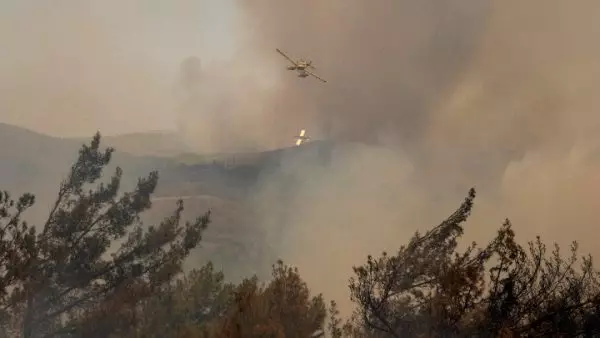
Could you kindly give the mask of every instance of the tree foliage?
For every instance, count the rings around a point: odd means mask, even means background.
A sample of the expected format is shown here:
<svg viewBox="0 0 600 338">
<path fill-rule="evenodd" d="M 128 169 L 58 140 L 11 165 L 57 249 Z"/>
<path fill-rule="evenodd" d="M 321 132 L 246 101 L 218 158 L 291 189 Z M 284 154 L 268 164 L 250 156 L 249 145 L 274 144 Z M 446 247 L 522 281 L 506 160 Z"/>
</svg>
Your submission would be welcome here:
<svg viewBox="0 0 600 338">
<path fill-rule="evenodd" d="M 60 185 L 57 197 L 44 224 L 37 228 L 21 220 L 23 213 L 34 204 L 34 195 L 26 194 L 14 202 L 5 192 L 0 201 L 0 286 L 3 321 L 19 313 L 24 337 L 50 336 L 66 330 L 62 325 L 68 318 L 80 315 L 102 304 L 110 304 L 112 299 L 126 293 L 136 300 L 151 295 L 153 290 L 171 279 L 180 269 L 183 260 L 199 242 L 203 231 L 209 223 L 208 213 L 193 222 L 182 224 L 183 201 L 178 201 L 175 213 L 156 226 L 143 226 L 139 215 L 151 207 L 150 197 L 158 183 L 158 172 L 152 172 L 146 177 L 139 179 L 135 190 L 119 195 L 122 171 L 118 166 L 108 183 L 97 183 L 111 159 L 113 149 L 100 150 L 100 135 L 96 134 L 89 145 L 83 145 L 67 177 Z"/>
<path fill-rule="evenodd" d="M 89 324 L 81 326 L 76 336 L 97 337 L 163 337 L 168 338 L 195 337 L 217 338 L 222 337 L 306 337 L 323 327 L 326 314 L 325 304 L 321 296 L 311 297 L 306 283 L 302 281 L 297 270 L 285 265 L 280 261 L 273 268 L 273 279 L 263 286 L 256 277 L 246 279 L 237 285 L 225 282 L 223 274 L 214 270 L 212 263 L 187 273 L 181 278 L 166 285 L 155 295 L 137 303 L 131 302 L 127 294 L 122 294 L 122 299 L 118 302 L 107 304 L 89 316 L 82 317 L 82 322 Z"/>
<path fill-rule="evenodd" d="M 316 331 L 323 328 L 327 312 L 322 295 L 311 297 L 308 286 L 301 278 L 297 269 L 286 265 L 281 260 L 272 269 L 272 280 L 264 287 L 259 286 L 257 277 L 245 280 L 236 288 L 233 305 L 228 313 L 221 323 L 214 337 L 242 337 L 301 338 L 308 337 Z"/>
<path fill-rule="evenodd" d="M 211 325 L 224 316 L 230 305 L 233 295 L 234 285 L 225 282 L 223 273 L 215 271 L 213 265 L 210 263 L 197 270 L 193 270 L 183 275 L 180 279 L 174 280 L 155 291 L 152 297 L 148 297 L 140 301 L 132 302 L 129 297 L 130 293 L 125 293 L 116 298 L 114 303 L 107 303 L 91 312 L 80 320 L 87 325 L 79 325 L 80 329 L 76 336 L 95 337 L 202 337 L 210 333 Z"/>
<path fill-rule="evenodd" d="M 598 274 L 593 268 L 590 256 L 578 259 L 576 242 L 572 245 L 571 254 L 566 258 L 561 255 L 558 245 L 549 255 L 539 237 L 525 248 L 517 243 L 511 224 L 507 219 L 489 245 L 480 248 L 474 243 L 461 252 L 457 252 L 458 239 L 463 233 L 463 225 L 471 211 L 476 192 L 472 189 L 463 203 L 449 218 L 423 235 L 416 233 L 406 246 L 401 246 L 394 256 L 384 252 L 379 258 L 368 257 L 366 264 L 354 268 L 355 274 L 350 283 L 352 298 L 357 304 L 354 326 L 362 337 L 441 337 L 510 335 L 515 336 L 551 336 L 572 337 L 600 333 L 598 318 L 600 306 Z"/>
</svg>

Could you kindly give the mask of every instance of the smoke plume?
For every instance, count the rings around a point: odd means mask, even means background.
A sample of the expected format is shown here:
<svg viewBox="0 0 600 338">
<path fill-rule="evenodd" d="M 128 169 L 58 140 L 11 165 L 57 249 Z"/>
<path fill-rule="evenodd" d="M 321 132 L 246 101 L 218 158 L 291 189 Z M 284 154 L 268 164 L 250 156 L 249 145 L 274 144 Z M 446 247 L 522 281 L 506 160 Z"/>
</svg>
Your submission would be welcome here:
<svg viewBox="0 0 600 338">
<path fill-rule="evenodd" d="M 304 128 L 312 138 L 335 141 L 327 164 L 313 156 L 283 158 L 281 173 L 266 175 L 250 201 L 259 215 L 257 225 L 267 231 L 275 254 L 298 266 L 313 289 L 348 306 L 346 285 L 353 264 L 360 264 L 366 255 L 400 247 L 414 231 L 436 224 L 454 209 L 472 185 L 479 191 L 475 212 L 467 229 L 467 239 L 488 240 L 506 216 L 513 220 L 517 232 L 524 240 L 538 234 L 550 241 L 580 240 L 582 251 L 599 254 L 591 236 L 600 218 L 598 214 L 600 95 L 600 46 L 596 43 L 600 30 L 600 2 L 593 0 L 570 2 L 558 0 L 461 0 L 452 2 L 436 0 L 334 0 L 174 1 L 170 2 L 56 1 L 47 5 L 25 0 L 2 2 L 0 13 L 0 40 L 4 48 L 0 68 L 0 113 L 4 120 L 58 136 L 89 135 L 99 129 L 105 134 L 166 128 L 180 131 L 190 149 L 200 152 L 259 150 L 292 145 L 295 133 Z M 316 73 L 329 81 L 324 84 L 286 70 L 287 62 L 274 49 L 313 60 Z"/>
<path fill-rule="evenodd" d="M 259 202 L 267 206 L 264 225 L 283 230 L 281 254 L 299 267 L 315 288 L 348 306 L 346 284 L 353 264 L 359 264 L 366 255 L 397 248 L 415 231 L 438 223 L 458 205 L 470 186 L 477 186 L 479 194 L 474 214 L 468 227 L 466 240 L 475 239 L 484 243 L 492 237 L 505 216 L 511 218 L 523 241 L 538 236 L 564 244 L 573 239 L 579 240 L 583 251 L 600 254 L 586 237 L 600 220 L 597 209 L 599 175 L 598 154 L 598 97 L 594 90 L 600 83 L 600 50 L 595 41 L 600 25 L 592 16 L 600 9 L 598 2 L 587 1 L 570 4 L 556 0 L 527 2 L 497 0 L 445 2 L 439 1 L 270 1 L 264 0 L 245 5 L 246 18 L 252 22 L 254 47 L 281 69 L 277 99 L 294 103 L 272 112 L 294 117 L 287 123 L 296 123 L 321 137 L 362 143 L 353 147 L 336 147 L 329 165 L 289 165 L 299 183 L 288 189 L 294 197 L 283 199 L 278 178 L 270 177 Z M 301 80 L 285 70 L 285 60 L 273 56 L 275 46 L 293 55 L 311 58 L 327 85 L 308 79 Z"/>
</svg>

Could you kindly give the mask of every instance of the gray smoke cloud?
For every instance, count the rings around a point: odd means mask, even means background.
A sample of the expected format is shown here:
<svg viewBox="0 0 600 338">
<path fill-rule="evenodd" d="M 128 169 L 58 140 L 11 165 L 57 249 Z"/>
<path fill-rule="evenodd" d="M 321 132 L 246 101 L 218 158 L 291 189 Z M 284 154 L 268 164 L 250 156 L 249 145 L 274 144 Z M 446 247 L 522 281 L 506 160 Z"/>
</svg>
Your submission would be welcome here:
<svg viewBox="0 0 600 338">
<path fill-rule="evenodd" d="M 283 181 L 280 177 L 268 177 L 257 203 L 266 206 L 264 226 L 282 230 L 280 254 L 299 266 L 311 285 L 342 303 L 347 314 L 350 308 L 346 286 L 352 264 L 359 264 L 367 254 L 398 248 L 416 229 L 424 229 L 440 221 L 458 205 L 469 187 L 476 186 L 480 194 L 465 239 L 487 242 L 505 217 L 510 217 L 523 241 L 540 234 L 547 240 L 566 244 L 573 239 L 579 240 L 583 251 L 599 254 L 592 240 L 588 240 L 600 218 L 597 214 L 598 158 L 598 97 L 594 90 L 600 83 L 600 50 L 595 41 L 600 25 L 593 17 L 600 5 L 592 0 L 569 4 L 556 0 L 527 2 L 498 0 L 445 2 L 439 1 L 270 1 L 266 0 L 247 3 L 244 10 L 254 32 L 252 49 L 281 69 L 277 100 L 290 100 L 285 109 L 265 99 L 265 109 L 292 117 L 277 133 L 295 123 L 322 137 L 360 143 L 354 146 L 333 148 L 330 165 L 289 163 L 285 166 L 300 183 L 289 189 L 291 197 L 281 198 Z M 285 60 L 274 53 L 275 46 L 295 56 L 309 57 L 315 62 L 318 74 L 329 80 L 328 84 L 297 78 L 285 70 Z"/>
<path fill-rule="evenodd" d="M 282 173 L 265 176 L 251 201 L 261 226 L 271 237 L 274 254 L 298 266 L 313 289 L 349 308 L 346 284 L 353 264 L 359 264 L 367 254 L 395 248 L 405 242 L 413 231 L 439 222 L 456 207 L 469 187 L 476 186 L 480 192 L 466 238 L 486 241 L 505 217 L 511 217 L 519 235 L 526 239 L 538 234 L 550 241 L 580 240 L 583 251 L 599 254 L 592 237 L 599 220 L 598 212 L 600 97 L 596 92 L 600 84 L 599 1 L 519 0 L 402 1 L 315 0 L 195 1 L 168 2 L 60 1 L 47 5 L 32 1 L 3 2 L 0 6 L 0 39 L 4 47 L 0 67 L 0 113 L 3 120 L 60 136 L 89 135 L 98 129 L 107 134 L 142 130 L 179 128 L 190 149 L 201 152 L 260 150 L 292 145 L 297 131 L 304 127 L 313 138 L 341 141 L 332 149 L 330 163 L 324 164 L 314 155 L 284 158 Z M 311 58 L 326 83 L 297 78 L 274 48 L 279 48 L 293 56 Z M 198 57 L 191 88 L 182 78 L 181 62 L 191 56 Z"/>
<path fill-rule="evenodd" d="M 317 73 L 330 81 L 324 86 L 309 78 L 300 82 L 291 74 L 285 74 L 283 95 L 288 99 L 300 96 L 305 101 L 303 105 L 288 107 L 285 113 L 291 115 L 303 115 L 306 110 L 316 127 L 330 124 L 331 137 L 362 141 L 377 140 L 387 133 L 397 134 L 403 140 L 414 140 L 420 137 L 433 113 L 435 104 L 461 77 L 473 54 L 488 13 L 486 1 L 473 1 L 467 0 L 452 5 L 437 1 L 383 1 L 368 3 L 362 1 L 294 2 L 277 3 L 273 1 L 259 1 L 247 5 L 248 17 L 252 17 L 258 38 L 254 45 L 270 55 L 276 46 L 296 57 L 302 56 L 312 58 L 317 68 Z M 280 57 L 274 65 L 283 69 L 287 61 Z"/>
</svg>

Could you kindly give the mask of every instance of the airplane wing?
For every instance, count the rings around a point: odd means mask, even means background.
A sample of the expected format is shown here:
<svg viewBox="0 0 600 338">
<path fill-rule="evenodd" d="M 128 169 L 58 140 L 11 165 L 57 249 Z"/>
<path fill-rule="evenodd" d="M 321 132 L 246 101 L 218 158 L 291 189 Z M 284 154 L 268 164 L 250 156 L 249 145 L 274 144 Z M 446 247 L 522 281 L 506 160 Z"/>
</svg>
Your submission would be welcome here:
<svg viewBox="0 0 600 338">
<path fill-rule="evenodd" d="M 325 83 L 327 82 L 326 80 L 307 70 L 305 68 L 305 72 L 310 75 L 321 81 Z"/>
<path fill-rule="evenodd" d="M 279 53 L 289 61 L 292 63 L 297 66 L 297 63 L 293 60 L 280 50 L 281 49 L 276 48 L 276 51 Z"/>
</svg>

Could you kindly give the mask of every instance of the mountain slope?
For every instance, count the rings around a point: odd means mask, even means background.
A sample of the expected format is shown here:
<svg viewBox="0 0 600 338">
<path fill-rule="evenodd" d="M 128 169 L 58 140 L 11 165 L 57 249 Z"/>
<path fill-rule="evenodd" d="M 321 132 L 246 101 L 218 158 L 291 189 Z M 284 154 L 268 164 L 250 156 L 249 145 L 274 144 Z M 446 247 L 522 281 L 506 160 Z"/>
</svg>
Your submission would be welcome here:
<svg viewBox="0 0 600 338">
<path fill-rule="evenodd" d="M 177 197 L 185 197 L 185 218 L 191 219 L 211 209 L 213 213 L 213 222 L 205 237 L 205 250 L 199 251 L 209 255 L 200 256 L 199 260 L 211 259 L 221 264 L 223 268 L 236 266 L 235 271 L 239 273 L 239 266 L 248 265 L 248 259 L 259 259 L 265 249 L 264 237 L 253 215 L 251 199 L 257 190 L 257 186 L 271 178 L 270 174 L 279 172 L 283 162 L 291 159 L 294 165 L 307 159 L 303 154 L 311 155 L 322 146 L 318 141 L 301 146 L 255 153 L 220 154 L 208 156 L 193 154 L 183 154 L 167 157 L 138 155 L 152 153 L 152 148 L 171 137 L 160 133 L 149 133 L 122 138 L 118 136 L 102 138 L 101 147 L 115 146 L 116 150 L 105 177 L 111 174 L 117 164 L 123 169 L 122 190 L 131 190 L 139 177 L 153 170 L 159 170 L 159 182 L 151 210 L 145 216 L 145 221 L 152 223 L 157 222 L 174 210 Z M 71 139 L 51 137 L 6 124 L 0 124 L 0 177 L 0 189 L 10 191 L 15 196 L 27 192 L 35 193 L 38 202 L 25 217 L 35 225 L 43 221 L 56 194 L 60 181 L 66 175 L 82 144 L 87 143 L 92 139 Z M 138 154 L 133 154 L 119 150 L 119 144 L 127 144 L 132 137 L 136 140 Z M 277 175 L 278 179 L 285 185 L 285 175 Z M 176 154 L 174 143 L 170 143 L 172 154 Z"/>
<path fill-rule="evenodd" d="M 164 131 L 151 131 L 153 132 L 135 133 L 112 136 L 103 136 L 103 142 L 107 145 L 111 146 L 122 152 L 143 156 L 152 156 L 169 157 L 178 155 L 186 150 L 185 146 L 176 133 Z M 87 140 L 81 137 L 78 142 L 84 142 Z"/>
<path fill-rule="evenodd" d="M 267 247 L 264 236 L 255 221 L 248 199 L 256 190 L 256 186 L 265 175 L 278 170 L 283 158 L 299 154 L 310 149 L 314 145 L 257 153 L 224 154 L 207 157 L 188 153 L 188 164 L 183 163 L 179 157 L 140 156 L 121 151 L 118 147 L 118 137 L 103 137 L 101 146 L 117 146 L 107 176 L 119 165 L 124 171 L 122 188 L 129 191 L 137 181 L 137 177 L 158 169 L 160 178 L 152 208 L 144 217 L 147 223 L 157 222 L 174 210 L 178 196 L 185 196 L 185 218 L 191 219 L 211 209 L 213 213 L 213 222 L 204 237 L 203 248 L 194 255 L 193 264 L 210 259 L 234 277 L 248 274 L 241 267 L 253 269 L 257 266 L 251 261 L 261 261 Z M 9 191 L 15 196 L 27 192 L 35 193 L 38 203 L 26 214 L 26 219 L 35 225 L 43 221 L 56 194 L 60 182 L 77 156 L 78 149 L 91 139 L 66 139 L 51 137 L 10 125 L 0 124 L 0 176 L 0 189 Z M 147 143 L 151 145 L 159 143 L 162 136 L 155 134 L 138 135 L 137 140 L 159 138 Z M 150 152 L 139 145 L 138 150 L 142 153 Z"/>
</svg>

